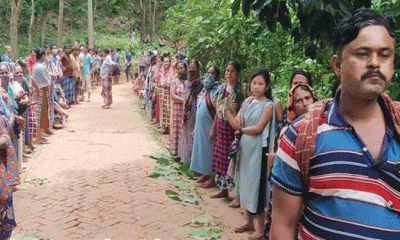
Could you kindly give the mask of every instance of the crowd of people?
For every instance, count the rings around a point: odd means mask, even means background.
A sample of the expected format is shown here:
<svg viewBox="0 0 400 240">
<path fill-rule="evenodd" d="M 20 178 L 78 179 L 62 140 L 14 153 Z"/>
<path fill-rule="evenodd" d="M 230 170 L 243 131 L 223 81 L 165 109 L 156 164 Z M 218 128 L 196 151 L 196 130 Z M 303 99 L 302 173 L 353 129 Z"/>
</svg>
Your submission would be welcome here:
<svg viewBox="0 0 400 240">
<path fill-rule="evenodd" d="M 124 56 L 124 67 L 127 80 L 133 82 L 133 89 L 143 100 L 143 106 L 151 123 L 163 134 L 169 134 L 168 151 L 179 162 L 189 164 L 199 187 L 217 189 L 210 197 L 233 199 L 228 205 L 233 208 L 243 207 L 246 211 L 246 221 L 233 229 L 236 233 L 253 232 L 249 239 L 400 239 L 400 103 L 392 101 L 385 92 L 394 74 L 395 34 L 390 19 L 378 11 L 367 9 L 360 9 L 342 21 L 334 31 L 334 54 L 331 59 L 332 67 L 341 84 L 333 89 L 333 99 L 318 100 L 310 73 L 302 69 L 294 71 L 288 82 L 290 86 L 285 110 L 281 101 L 273 96 L 270 72 L 266 69 L 258 69 L 244 85 L 240 76 L 242 70 L 239 62 L 232 60 L 225 65 L 223 82 L 219 66 L 207 66 L 207 74 L 201 75 L 202 64 L 196 59 L 188 59 L 182 54 L 162 54 L 157 51 L 139 54 L 139 71 L 131 74 L 132 56 L 128 50 Z M 0 177 L 0 210 L 0 239 L 8 239 L 16 224 L 13 214 L 12 193 L 20 182 L 19 175 L 24 154 L 30 154 L 37 144 L 48 144 L 47 137 L 66 124 L 68 109 L 91 97 L 92 85 L 101 83 L 105 110 L 112 107 L 112 85 L 118 83 L 120 74 L 119 51 L 92 49 L 74 44 L 61 49 L 54 45 L 32 51 L 25 61 L 13 61 L 9 45 L 0 63 Z"/>
<path fill-rule="evenodd" d="M 1 135 L 0 140 L 0 148 L 2 159 L 0 166 L 1 177 L 0 198 L 0 205 L 2 210 L 0 225 L 0 239 L 8 239 L 11 235 L 12 230 L 16 225 L 13 212 L 12 193 L 20 182 L 19 177 L 22 162 L 26 160 L 36 147 L 37 144 L 49 144 L 47 137 L 54 134 L 54 130 L 63 128 L 66 124 L 68 118 L 67 109 L 79 104 L 85 100 L 90 101 L 92 90 L 92 85 L 102 85 L 102 94 L 104 101 L 103 108 L 109 109 L 112 102 L 112 84 L 118 84 L 120 74 L 119 52 L 106 48 L 102 52 L 98 49 L 90 49 L 75 43 L 62 49 L 54 45 L 33 50 L 25 60 L 13 60 L 10 46 L 5 47 L 5 52 L 0 63 L 0 111 L 1 115 L 0 122 Z M 132 56 L 128 50 L 124 56 L 124 67 L 128 80 L 132 78 L 130 72 L 132 61 Z"/>
<path fill-rule="evenodd" d="M 285 111 L 282 102 L 273 96 L 269 70 L 263 69 L 255 71 L 248 81 L 248 88 L 240 80 L 241 66 L 234 60 L 227 63 L 224 70 L 225 81 L 220 81 L 221 72 L 217 66 L 209 66 L 205 75 L 201 75 L 201 63 L 195 59 L 187 59 L 181 54 L 142 53 L 139 57 L 140 72 L 136 73 L 133 88 L 143 99 L 143 107 L 148 114 L 149 120 L 162 134 L 169 134 L 168 151 L 177 161 L 190 164 L 191 170 L 196 174 L 198 187 L 207 188 L 216 187 L 218 191 L 210 198 L 230 198 L 230 191 L 235 193 L 229 207 L 243 207 L 246 211 L 246 221 L 233 229 L 238 233 L 252 231 L 251 239 L 297 239 L 297 235 L 302 239 L 366 239 L 371 236 L 377 239 L 394 239 L 400 237 L 400 219 L 398 203 L 400 203 L 399 154 L 389 151 L 398 151 L 398 141 L 389 140 L 398 130 L 399 113 L 394 113 L 396 105 L 384 93 L 393 74 L 394 34 L 385 15 L 373 10 L 363 9 L 341 22 L 335 33 L 335 54 L 332 58 L 332 64 L 337 78 L 341 80 L 341 85 L 333 89 L 333 99 L 320 101 L 312 87 L 312 78 L 310 73 L 302 69 L 296 70 L 288 81 L 290 87 Z M 363 123 L 373 127 L 372 117 L 380 128 L 373 132 L 381 138 L 376 142 Z M 377 220 L 369 218 L 365 207 Z M 390 129 L 384 138 L 385 128 Z M 391 113 L 393 121 L 388 120 Z M 368 182 L 373 177 L 376 181 Z"/>
<path fill-rule="evenodd" d="M 249 86 L 246 88 L 240 79 L 241 65 L 236 61 L 229 61 L 225 68 L 225 79 L 226 83 L 222 83 L 220 69 L 214 65 L 208 67 L 205 75 L 201 77 L 201 63 L 195 59 L 188 60 L 181 53 L 174 56 L 167 54 L 163 56 L 152 52 L 146 54 L 142 52 L 139 56 L 140 72 L 134 74 L 133 90 L 143 99 L 144 108 L 148 114 L 149 120 L 162 134 L 169 134 L 168 149 L 171 156 L 181 163 L 190 163 L 191 169 L 198 177 L 197 183 L 200 187 L 207 188 L 216 187 L 220 189 L 210 198 L 229 198 L 229 190 L 235 188 L 236 195 L 230 205 L 235 208 L 243 206 L 248 214 L 246 223 L 236 228 L 234 232 L 256 231 L 252 237 L 256 239 L 265 235 L 265 204 L 270 201 L 266 190 L 271 188 L 267 180 L 273 162 L 268 163 L 268 156 L 274 157 L 276 137 L 284 123 L 283 118 L 289 123 L 307 111 L 307 106 L 317 101 L 316 95 L 312 88 L 311 74 L 305 70 L 296 70 L 290 80 L 291 88 L 288 99 L 287 117 L 283 117 L 283 106 L 279 99 L 272 97 L 272 85 L 268 69 L 257 70 L 249 80 Z M 255 215 L 256 223 L 255 227 L 252 220 Z"/>
</svg>

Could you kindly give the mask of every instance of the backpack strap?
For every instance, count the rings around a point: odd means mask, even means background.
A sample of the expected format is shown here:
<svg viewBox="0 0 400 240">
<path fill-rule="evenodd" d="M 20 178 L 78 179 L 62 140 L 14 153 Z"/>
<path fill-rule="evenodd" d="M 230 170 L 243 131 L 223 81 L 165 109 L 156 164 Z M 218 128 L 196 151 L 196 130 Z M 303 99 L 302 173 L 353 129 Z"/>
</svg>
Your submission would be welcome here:
<svg viewBox="0 0 400 240">
<path fill-rule="evenodd" d="M 297 161 L 302 177 L 304 183 L 303 194 L 305 194 L 308 192 L 309 184 L 309 174 L 310 160 L 314 153 L 315 147 L 315 141 L 317 134 L 317 130 L 321 123 L 321 121 L 325 116 L 325 110 L 327 105 L 332 99 L 324 99 L 309 106 L 309 112 L 304 115 L 304 124 L 300 126 L 295 146 L 296 161 Z"/>
<path fill-rule="evenodd" d="M 390 116 L 395 134 L 396 135 L 398 140 L 400 141 L 400 102 L 396 101 L 393 101 L 385 92 L 382 96 L 386 107 Z"/>
</svg>

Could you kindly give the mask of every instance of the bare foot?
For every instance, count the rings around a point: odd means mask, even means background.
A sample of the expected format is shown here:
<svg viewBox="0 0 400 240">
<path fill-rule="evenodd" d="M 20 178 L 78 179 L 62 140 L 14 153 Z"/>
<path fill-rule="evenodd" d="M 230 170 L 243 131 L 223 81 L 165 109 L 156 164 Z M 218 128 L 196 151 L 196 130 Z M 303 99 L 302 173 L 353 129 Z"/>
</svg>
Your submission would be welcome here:
<svg viewBox="0 0 400 240">
<path fill-rule="evenodd" d="M 203 183 L 207 181 L 209 177 L 210 176 L 202 176 L 201 178 L 196 181 L 196 183 Z"/>
<path fill-rule="evenodd" d="M 229 193 L 227 189 L 222 189 L 224 190 L 221 190 L 215 194 L 210 197 L 210 198 L 214 199 L 219 198 L 227 198 L 229 195 Z"/>
<path fill-rule="evenodd" d="M 254 225 L 249 223 L 246 223 L 246 224 L 235 227 L 234 230 L 235 233 L 242 233 L 246 232 L 253 231 L 256 229 L 254 229 Z"/>
<path fill-rule="evenodd" d="M 209 188 L 217 186 L 216 185 L 214 179 L 213 175 L 212 177 L 211 175 L 208 180 L 205 182 L 199 185 L 199 187 L 205 188 Z"/>
<path fill-rule="evenodd" d="M 41 145 L 44 144 L 49 144 L 49 141 L 43 138 L 40 139 L 36 142 Z"/>
<path fill-rule="evenodd" d="M 240 206 L 240 197 L 239 195 L 237 196 L 232 200 L 228 206 L 232 208 L 239 208 Z"/>
<path fill-rule="evenodd" d="M 249 239 L 252 240 L 259 240 L 263 239 L 264 235 L 263 232 L 255 231 L 257 232 L 255 232 L 251 235 Z"/>
</svg>

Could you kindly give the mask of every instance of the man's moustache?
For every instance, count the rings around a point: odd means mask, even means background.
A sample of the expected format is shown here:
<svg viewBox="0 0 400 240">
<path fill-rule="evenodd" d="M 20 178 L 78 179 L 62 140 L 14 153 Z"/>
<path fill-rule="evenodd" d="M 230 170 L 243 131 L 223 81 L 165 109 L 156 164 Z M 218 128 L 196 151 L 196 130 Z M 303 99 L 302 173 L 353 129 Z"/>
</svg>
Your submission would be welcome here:
<svg viewBox="0 0 400 240">
<path fill-rule="evenodd" d="M 362 75 L 361 79 L 363 80 L 367 78 L 374 77 L 378 77 L 385 81 L 386 81 L 386 78 L 379 70 L 377 71 L 370 70 L 368 71 L 364 74 Z"/>
</svg>

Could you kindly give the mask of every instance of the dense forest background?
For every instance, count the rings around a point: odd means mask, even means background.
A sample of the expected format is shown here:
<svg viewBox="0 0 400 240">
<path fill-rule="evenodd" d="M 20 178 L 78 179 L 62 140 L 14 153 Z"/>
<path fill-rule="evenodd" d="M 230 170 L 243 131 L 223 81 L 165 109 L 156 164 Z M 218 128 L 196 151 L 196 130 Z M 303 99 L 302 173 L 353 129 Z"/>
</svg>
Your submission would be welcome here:
<svg viewBox="0 0 400 240">
<path fill-rule="evenodd" d="M 90 34 L 88 30 L 90 16 L 89 5 L 93 5 L 93 41 L 95 47 L 107 47 L 128 49 L 136 55 L 141 49 L 152 51 L 156 46 L 161 53 L 182 51 L 190 57 L 196 57 L 202 62 L 204 70 L 211 62 L 223 69 L 225 64 L 232 59 L 238 60 L 244 68 L 240 78 L 245 81 L 256 68 L 265 67 L 269 69 L 274 83 L 274 94 L 283 100 L 288 90 L 288 81 L 293 71 L 299 68 L 306 69 L 312 73 L 315 88 L 321 97 L 330 96 L 334 77 L 330 67 L 330 57 L 332 53 L 331 43 L 334 26 L 345 16 L 356 9 L 362 7 L 378 9 L 388 13 L 393 17 L 397 34 L 400 35 L 400 0 L 0 0 L 0 50 L 2 54 L 5 45 L 17 46 L 14 55 L 25 59 L 30 49 L 51 44 L 65 45 L 75 42 L 85 45 L 89 43 Z M 392 97 L 398 99 L 400 95 L 399 75 L 396 71 L 394 82 L 389 90 Z M 167 45 L 161 48 L 158 43 L 158 36 L 164 36 Z M 149 34 L 152 38 L 150 42 L 144 44 L 140 37 Z M 130 28 L 135 30 L 135 41 L 131 41 L 128 36 Z M 177 49 L 176 44 L 184 39 L 184 45 Z"/>
</svg>

